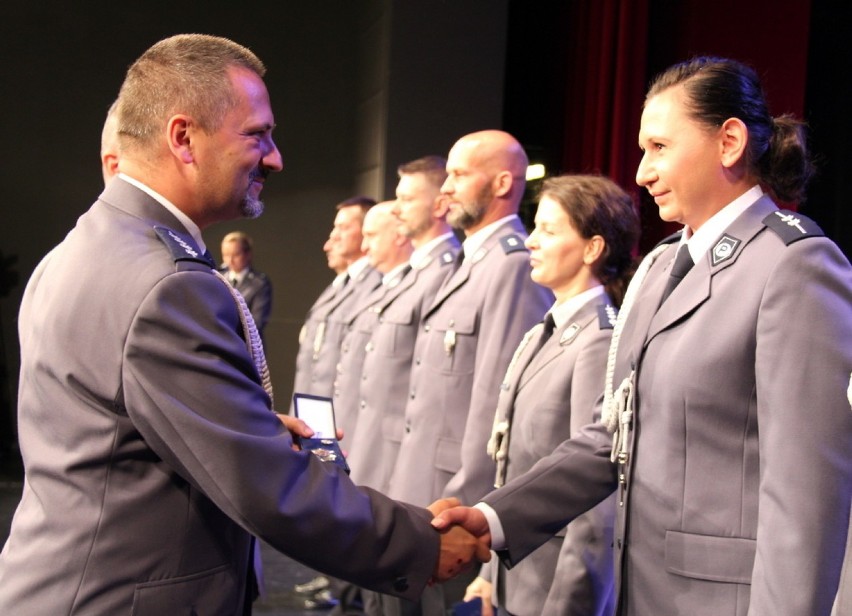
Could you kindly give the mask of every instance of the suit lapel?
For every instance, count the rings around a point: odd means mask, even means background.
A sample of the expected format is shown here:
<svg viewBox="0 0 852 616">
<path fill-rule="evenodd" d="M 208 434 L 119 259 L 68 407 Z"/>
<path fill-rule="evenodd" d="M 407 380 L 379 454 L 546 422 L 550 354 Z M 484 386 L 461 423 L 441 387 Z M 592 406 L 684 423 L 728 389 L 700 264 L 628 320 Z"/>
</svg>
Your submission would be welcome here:
<svg viewBox="0 0 852 616">
<path fill-rule="evenodd" d="M 739 241 L 732 252 L 723 259 L 714 258 L 715 247 L 719 244 L 719 239 L 685 277 L 659 309 L 651 317 L 645 342 L 645 346 L 658 334 L 686 318 L 711 297 L 712 279 L 734 264 L 744 248 L 766 226 L 761 222 L 766 216 L 777 208 L 769 198 L 764 196 L 739 216 L 724 232 L 722 237 L 732 238 Z M 663 258 L 668 261 L 664 269 L 664 276 L 655 276 L 647 304 L 654 305 L 650 298 L 655 298 L 658 302 L 667 278 L 675 252 L 668 250 Z"/>
<path fill-rule="evenodd" d="M 522 371 L 518 385 L 518 389 L 524 387 L 533 377 L 566 352 L 571 344 L 576 340 L 584 329 L 597 322 L 597 308 L 599 301 L 589 301 L 561 327 L 556 330 L 551 337 L 534 357 L 530 357 L 525 367 Z"/>
<path fill-rule="evenodd" d="M 436 310 L 446 299 L 467 282 L 474 267 L 487 258 L 489 253 L 499 244 L 501 238 L 509 232 L 524 233 L 523 226 L 519 219 L 513 218 L 500 226 L 488 237 L 473 257 L 465 260 L 444 282 L 437 294 L 431 306 L 422 317 L 424 318 Z M 460 249 L 459 255 L 463 254 L 464 250 Z"/>
</svg>

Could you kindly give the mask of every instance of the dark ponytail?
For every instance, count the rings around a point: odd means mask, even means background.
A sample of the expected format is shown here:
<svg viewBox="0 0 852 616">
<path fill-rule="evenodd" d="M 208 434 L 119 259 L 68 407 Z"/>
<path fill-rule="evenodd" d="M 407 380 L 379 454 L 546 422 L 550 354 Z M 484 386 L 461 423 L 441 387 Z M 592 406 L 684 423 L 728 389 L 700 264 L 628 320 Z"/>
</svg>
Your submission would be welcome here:
<svg viewBox="0 0 852 616">
<path fill-rule="evenodd" d="M 782 201 L 798 201 L 804 198 L 805 190 L 814 168 L 808 156 L 804 124 L 788 115 L 771 118 L 760 81 L 754 69 L 734 60 L 712 57 L 699 57 L 671 67 L 656 77 L 647 94 L 646 100 L 675 85 L 682 85 L 686 94 L 690 116 L 699 123 L 714 129 L 719 128 L 729 118 L 738 118 L 747 126 L 749 136 L 746 163 L 764 187 Z"/>
</svg>

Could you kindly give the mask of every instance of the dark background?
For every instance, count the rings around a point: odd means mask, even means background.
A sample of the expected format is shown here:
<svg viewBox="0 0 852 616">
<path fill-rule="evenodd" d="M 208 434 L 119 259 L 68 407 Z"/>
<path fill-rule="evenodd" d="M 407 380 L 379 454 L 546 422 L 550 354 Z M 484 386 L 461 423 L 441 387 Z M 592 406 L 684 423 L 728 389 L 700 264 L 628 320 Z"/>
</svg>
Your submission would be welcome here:
<svg viewBox="0 0 852 616">
<path fill-rule="evenodd" d="M 267 80 L 278 125 L 275 137 L 285 161 L 285 171 L 266 184 L 264 218 L 208 228 L 204 237 L 218 258 L 220 237 L 238 227 L 256 238 L 256 265 L 272 277 L 276 298 L 266 338 L 274 382 L 282 400 L 289 396 L 298 331 L 307 308 L 331 277 L 320 249 L 333 219 L 333 204 L 357 192 L 392 199 L 397 164 L 427 154 L 445 154 L 459 135 L 484 128 L 505 128 L 521 140 L 535 162 L 545 162 L 549 173 L 600 171 L 630 189 L 639 155 L 636 139 L 644 89 L 652 75 L 676 61 L 706 53 L 731 56 L 752 64 L 763 77 L 773 115 L 791 111 L 809 122 L 820 171 L 805 203 L 792 205 L 813 218 L 850 254 L 850 209 L 844 205 L 852 180 L 849 150 L 852 60 L 850 5 L 820 0 L 805 1 L 591 0 L 554 2 L 529 0 L 328 0 L 239 3 L 225 2 L 68 3 L 37 1 L 7 3 L 0 11 L 0 116 L 2 141 L 0 243 L 0 448 L 6 458 L 15 458 L 14 403 L 19 362 L 15 322 L 23 287 L 39 259 L 64 236 L 100 192 L 99 137 L 106 110 L 116 95 L 127 66 L 151 44 L 172 33 L 199 32 L 227 36 L 253 49 L 269 67 Z M 657 220 L 655 205 L 640 199 L 645 250 L 669 230 Z"/>
</svg>

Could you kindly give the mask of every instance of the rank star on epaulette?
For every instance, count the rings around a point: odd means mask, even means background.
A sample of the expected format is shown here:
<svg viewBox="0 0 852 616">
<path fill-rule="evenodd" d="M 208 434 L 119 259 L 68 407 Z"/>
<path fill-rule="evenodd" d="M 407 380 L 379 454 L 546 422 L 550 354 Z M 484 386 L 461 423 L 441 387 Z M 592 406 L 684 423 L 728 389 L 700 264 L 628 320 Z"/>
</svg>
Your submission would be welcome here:
<svg viewBox="0 0 852 616">
<path fill-rule="evenodd" d="M 734 254 L 741 241 L 738 239 L 726 234 L 722 236 L 713 247 L 711 253 L 711 260 L 713 267 L 731 258 Z"/>
<path fill-rule="evenodd" d="M 189 260 L 201 262 L 210 265 L 214 265 L 209 262 L 208 255 L 203 255 L 195 245 L 191 236 L 184 234 L 162 226 L 155 226 L 154 231 L 169 249 L 175 261 Z"/>
<path fill-rule="evenodd" d="M 522 238 L 516 234 L 512 234 L 503 237 L 499 240 L 505 254 L 509 254 L 517 251 L 526 250 L 526 247 Z"/>
<path fill-rule="evenodd" d="M 786 245 L 788 245 L 799 240 L 811 237 L 820 237 L 824 236 L 822 229 L 812 220 L 795 212 L 784 210 L 779 210 L 771 213 L 763 219 L 763 223 L 777 234 Z"/>
<path fill-rule="evenodd" d="M 442 254 L 440 258 L 443 265 L 447 265 L 452 263 L 455 261 L 455 257 L 451 251 L 447 251 Z"/>
<path fill-rule="evenodd" d="M 606 329 L 613 329 L 616 323 L 618 312 L 614 305 L 608 304 L 602 304 L 597 307 L 599 329 L 605 330 Z"/>
</svg>

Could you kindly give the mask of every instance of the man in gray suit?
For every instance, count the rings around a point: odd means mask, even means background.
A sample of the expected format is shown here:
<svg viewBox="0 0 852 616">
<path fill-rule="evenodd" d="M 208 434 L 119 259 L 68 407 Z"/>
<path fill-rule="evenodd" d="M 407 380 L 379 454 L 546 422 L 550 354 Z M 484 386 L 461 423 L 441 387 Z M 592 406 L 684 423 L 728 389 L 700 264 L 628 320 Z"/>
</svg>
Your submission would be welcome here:
<svg viewBox="0 0 852 616">
<path fill-rule="evenodd" d="M 452 270 L 460 245 L 446 219 L 449 201 L 439 192 L 446 178 L 446 160 L 438 156 L 427 156 L 399 166 L 394 212 L 398 220 L 400 233 L 409 238 L 414 249 L 409 262 L 411 270 L 392 293 L 374 306 L 376 324 L 366 345 L 359 392 L 359 428 L 350 438 L 347 446 L 352 478 L 358 485 L 365 485 L 386 493 L 402 438 L 404 410 L 409 394 L 409 380 L 415 341 L 422 314 L 430 306 L 441 283 Z"/>
<path fill-rule="evenodd" d="M 377 303 L 382 303 L 385 297 L 396 292 L 408 271 L 408 262 L 412 249 L 411 241 L 399 232 L 396 218 L 392 212 L 393 202 L 387 201 L 373 206 L 365 215 L 362 230 L 364 251 L 371 267 L 382 274 L 381 284 L 357 305 L 353 306 L 342 319 L 345 329 L 340 349 L 340 354 L 334 386 L 334 403 L 338 429 L 350 438 L 355 434 L 359 421 L 360 399 L 359 393 L 367 341 L 377 321 Z"/>
<path fill-rule="evenodd" d="M 553 293 L 531 281 L 525 230 L 517 214 L 524 190 L 528 159 L 521 145 L 508 133 L 490 129 L 462 137 L 450 150 L 447 165 L 448 177 L 441 190 L 450 200 L 449 223 L 465 233 L 463 248 L 464 262 L 445 280 L 430 307 L 423 313 L 414 353 L 402 443 L 389 486 L 389 494 L 406 502 L 427 504 L 440 497 L 453 496 L 464 502 L 476 501 L 492 489 L 495 466 L 486 451 L 501 381 L 514 351 L 526 331 L 540 320 L 553 301 Z M 432 605 L 422 605 L 427 612 L 438 612 L 463 596 L 462 588 L 437 588 L 448 591 Z"/>
<path fill-rule="evenodd" d="M 222 240 L 221 247 L 223 266 L 220 271 L 242 295 L 247 304 L 262 337 L 271 313 L 272 303 L 272 286 L 268 277 L 263 273 L 254 269 L 253 264 L 253 243 L 251 237 L 244 232 L 236 231 L 227 234 Z"/>
<path fill-rule="evenodd" d="M 371 312 L 375 321 L 370 337 L 364 348 L 365 354 L 360 376 L 358 428 L 350 438 L 347 447 L 352 479 L 355 483 L 386 492 L 402 439 L 404 412 L 409 393 L 408 386 L 415 341 L 422 313 L 430 306 L 441 283 L 452 270 L 460 245 L 447 221 L 448 200 L 440 191 L 446 177 L 446 160 L 438 156 L 426 156 L 398 166 L 399 179 L 393 211 L 397 218 L 399 232 L 410 239 L 414 249 L 409 262 L 410 270 L 396 287 L 373 306 Z M 362 590 L 365 613 L 390 615 L 398 612 L 401 607 L 397 599 Z"/>
<path fill-rule="evenodd" d="M 202 35 L 178 35 L 155 44 L 130 67 L 119 97 L 120 172 L 62 242 L 37 267 L 24 294 L 19 321 L 22 354 L 19 405 L 20 446 L 25 467 L 24 491 L 0 559 L 0 614 L 136 614 L 239 614 L 248 603 L 247 580 L 253 535 L 311 566 L 380 590 L 415 598 L 431 577 L 443 579 L 480 546 L 466 537 L 434 534 L 426 510 L 395 503 L 373 491 L 356 488 L 340 470 L 296 449 L 283 420 L 302 436 L 311 434 L 304 424 L 275 415 L 261 348 L 251 315 L 206 253 L 200 230 L 213 223 L 262 213 L 260 194 L 267 175 L 283 166 L 271 134 L 275 124 L 262 76 L 266 69 L 252 52 L 226 39 Z"/>
<path fill-rule="evenodd" d="M 381 283 L 381 274 L 371 267 L 362 249 L 362 225 L 365 214 L 376 202 L 369 197 L 355 196 L 338 204 L 333 226 L 324 248 L 330 268 L 338 274 L 331 284 L 322 292 L 310 309 L 300 332 L 293 392 L 305 393 L 331 397 L 344 329 L 343 320 L 349 309 L 358 304 Z"/>
</svg>

